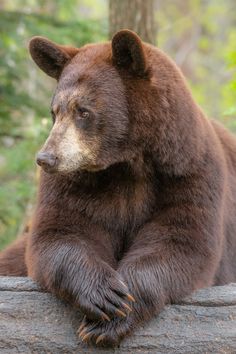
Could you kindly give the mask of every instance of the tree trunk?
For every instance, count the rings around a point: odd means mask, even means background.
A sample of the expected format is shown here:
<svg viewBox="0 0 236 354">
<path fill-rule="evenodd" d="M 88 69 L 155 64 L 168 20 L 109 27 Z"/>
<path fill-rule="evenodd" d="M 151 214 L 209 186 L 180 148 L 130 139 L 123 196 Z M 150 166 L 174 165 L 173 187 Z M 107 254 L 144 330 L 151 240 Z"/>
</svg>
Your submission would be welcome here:
<svg viewBox="0 0 236 354">
<path fill-rule="evenodd" d="M 110 39 L 118 31 L 122 29 L 129 29 L 137 33 L 142 39 L 144 41 L 154 44 L 156 44 L 156 27 L 154 19 L 154 0 L 109 0 L 109 33 Z"/>
</svg>

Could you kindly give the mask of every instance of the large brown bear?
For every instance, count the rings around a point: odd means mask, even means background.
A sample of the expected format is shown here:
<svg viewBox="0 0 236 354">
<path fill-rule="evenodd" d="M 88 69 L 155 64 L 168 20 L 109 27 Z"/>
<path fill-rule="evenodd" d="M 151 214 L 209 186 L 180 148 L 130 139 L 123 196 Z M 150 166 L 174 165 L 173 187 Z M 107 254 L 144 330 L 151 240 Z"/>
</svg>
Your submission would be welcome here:
<svg viewBox="0 0 236 354">
<path fill-rule="evenodd" d="M 30 54 L 40 68 L 58 81 L 52 104 L 53 128 L 36 161 L 42 167 L 41 182 L 32 230 L 29 237 L 22 239 L 2 253 L 0 261 L 0 274 L 28 275 L 40 283 L 42 287 L 80 307 L 86 316 L 79 330 L 81 339 L 101 345 L 116 345 L 139 324 L 158 314 L 165 305 L 179 300 L 199 288 L 236 281 L 236 139 L 219 124 L 209 121 L 194 101 L 182 75 L 176 66 L 163 52 L 149 44 L 143 43 L 135 33 L 124 29 L 115 35 L 111 43 L 91 44 L 78 49 L 59 45 L 38 36 L 30 41 Z"/>
</svg>

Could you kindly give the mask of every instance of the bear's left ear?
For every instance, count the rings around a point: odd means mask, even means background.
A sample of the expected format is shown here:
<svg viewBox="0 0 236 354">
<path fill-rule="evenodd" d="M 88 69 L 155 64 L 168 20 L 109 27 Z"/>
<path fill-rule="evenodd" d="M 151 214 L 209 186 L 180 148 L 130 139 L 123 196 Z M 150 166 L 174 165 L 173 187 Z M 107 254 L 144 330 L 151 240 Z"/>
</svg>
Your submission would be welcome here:
<svg viewBox="0 0 236 354">
<path fill-rule="evenodd" d="M 147 69 L 147 64 L 143 46 L 141 39 L 139 38 L 137 34 L 129 30 L 121 30 L 115 34 L 112 40 L 112 59 L 114 64 L 119 68 L 125 69 L 131 73 L 138 76 L 142 77 L 146 75 Z"/>
<path fill-rule="evenodd" d="M 66 64 L 78 53 L 79 49 L 77 48 L 60 45 L 55 43 L 51 41 L 46 38 L 37 36 L 38 37 L 33 37 L 30 41 L 29 46 L 29 50 L 32 58 L 35 62 L 40 68 L 42 70 L 48 75 L 58 80 L 63 69 Z"/>
</svg>

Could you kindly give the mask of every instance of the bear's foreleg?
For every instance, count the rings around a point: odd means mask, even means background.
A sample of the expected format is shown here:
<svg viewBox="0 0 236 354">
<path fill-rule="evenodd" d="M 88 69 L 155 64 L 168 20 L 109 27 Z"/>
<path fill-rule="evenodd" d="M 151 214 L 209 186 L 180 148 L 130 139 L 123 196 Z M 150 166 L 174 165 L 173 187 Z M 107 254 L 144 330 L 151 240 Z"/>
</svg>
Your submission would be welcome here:
<svg viewBox="0 0 236 354">
<path fill-rule="evenodd" d="M 210 286 L 212 283 L 216 262 L 217 235 L 214 235 L 213 239 L 208 235 L 208 231 L 202 227 L 196 228 L 196 225 L 181 226 L 161 225 L 155 221 L 144 226 L 137 236 L 129 250 L 119 264 L 118 271 L 127 284 L 135 300 L 132 304 L 132 311 L 123 319 L 115 318 L 111 321 L 106 323 L 95 322 L 85 318 L 82 328 L 82 336 L 86 336 L 92 343 L 104 346 L 114 346 L 118 345 L 121 339 L 132 331 L 139 324 L 151 318 L 162 310 L 165 304 L 178 301 L 198 288 Z"/>
<path fill-rule="evenodd" d="M 102 231 L 94 228 L 90 225 L 87 230 L 88 234 L 86 236 L 86 230 L 81 228 L 81 234 L 72 234 L 51 230 L 38 232 L 34 231 L 31 238 L 27 252 L 27 263 L 29 275 L 43 287 L 49 291 L 79 307 L 84 314 L 89 318 L 95 320 L 109 321 L 115 316 L 125 316 L 130 307 L 128 304 L 132 298 L 127 287 L 124 283 L 122 277 L 112 266 L 112 250 Z M 94 241 L 95 235 L 100 239 L 100 242 Z"/>
</svg>

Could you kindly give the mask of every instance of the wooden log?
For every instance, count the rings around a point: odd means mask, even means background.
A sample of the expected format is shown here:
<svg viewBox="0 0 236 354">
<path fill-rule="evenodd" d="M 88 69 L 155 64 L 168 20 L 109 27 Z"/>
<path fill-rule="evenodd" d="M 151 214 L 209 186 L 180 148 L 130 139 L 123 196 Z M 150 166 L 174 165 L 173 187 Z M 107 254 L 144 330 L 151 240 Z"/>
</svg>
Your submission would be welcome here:
<svg viewBox="0 0 236 354">
<path fill-rule="evenodd" d="M 88 347 L 79 340 L 76 333 L 81 321 L 81 314 L 69 305 L 44 292 L 33 282 L 28 278 L 0 277 L 0 354 L 23 353 L 53 353 L 58 354 L 63 353 L 88 353 L 93 354 L 98 353 L 109 354 L 113 353 L 117 354 L 132 353 L 146 354 L 153 353 L 163 354 L 174 353 L 197 353 L 201 354 L 208 353 L 236 353 L 236 284 L 230 284 L 226 286 L 216 287 L 201 290 L 184 300 L 179 304 L 167 306 L 160 315 L 135 332 L 131 337 L 124 340 L 119 349 L 113 350 Z"/>
</svg>

